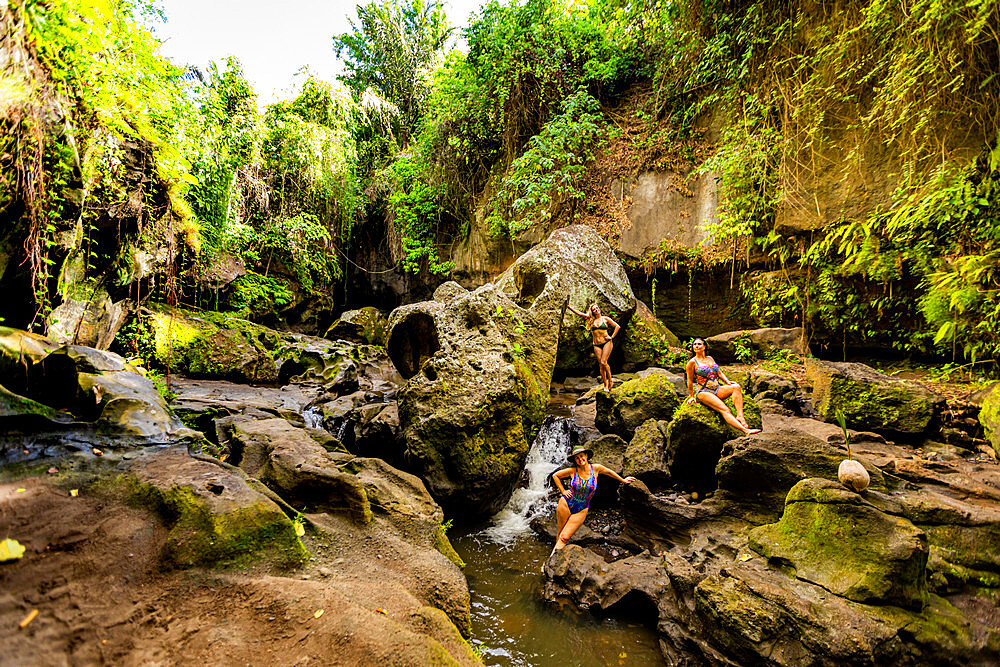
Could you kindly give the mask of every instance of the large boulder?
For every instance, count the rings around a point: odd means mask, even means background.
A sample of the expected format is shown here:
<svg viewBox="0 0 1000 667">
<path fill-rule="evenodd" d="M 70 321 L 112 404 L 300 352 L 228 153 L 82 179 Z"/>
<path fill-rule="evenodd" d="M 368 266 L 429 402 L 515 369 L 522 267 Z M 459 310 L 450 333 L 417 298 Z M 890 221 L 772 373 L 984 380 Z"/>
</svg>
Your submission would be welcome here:
<svg viewBox="0 0 1000 667">
<path fill-rule="evenodd" d="M 808 478 L 836 479 L 839 463 L 846 458 L 846 449 L 799 430 L 779 429 L 736 439 L 726 443 L 716 469 L 718 496 L 740 506 L 748 519 L 757 523 L 772 523 L 781 515 L 788 492 L 799 481 Z M 871 475 L 871 490 L 885 491 L 884 477 L 876 466 L 862 457 L 862 462 Z"/>
<path fill-rule="evenodd" d="M 986 438 L 1000 457 L 1000 383 L 996 383 L 989 390 L 982 399 L 981 408 L 979 415 L 979 420 L 983 427 Z"/>
<path fill-rule="evenodd" d="M 595 395 L 597 411 L 595 426 L 604 433 L 614 433 L 628 440 L 632 438 L 637 427 L 649 419 L 669 420 L 681 404 L 679 385 L 682 381 L 681 377 L 658 369 L 651 369 L 630 380 L 620 383 L 609 392 L 599 391 Z"/>
<path fill-rule="evenodd" d="M 926 579 L 928 548 L 927 536 L 907 519 L 886 514 L 834 481 L 814 478 L 798 482 L 788 494 L 783 515 L 778 523 L 762 526 L 750 531 L 749 546 L 773 563 L 788 567 L 793 576 L 819 585 L 835 594 L 854 601 L 869 604 L 887 604 L 920 611 L 929 601 Z"/>
<path fill-rule="evenodd" d="M 636 310 L 623 333 L 623 339 L 621 343 L 623 361 L 627 367 L 642 367 L 652 365 L 663 365 L 671 362 L 675 356 L 684 354 L 680 339 L 660 321 L 644 302 L 637 300 Z"/>
<path fill-rule="evenodd" d="M 328 338 L 338 339 L 373 345 L 384 346 L 388 332 L 388 319 L 376 308 L 369 306 L 360 309 L 345 311 L 340 316 L 328 329 L 324 335 Z"/>
<path fill-rule="evenodd" d="M 642 423 L 636 430 L 632 439 L 627 446 L 623 459 L 623 475 L 636 477 L 651 486 L 666 486 L 670 480 L 669 465 L 665 458 L 666 444 L 665 430 L 669 422 L 652 418 Z"/>
<path fill-rule="evenodd" d="M 593 228 L 582 225 L 574 225 L 555 231 L 544 241 L 522 255 L 497 281 L 498 287 L 521 306 L 532 305 L 540 298 L 551 302 L 548 308 L 561 311 L 562 331 L 559 342 L 557 367 L 563 370 L 591 370 L 595 365 L 591 334 L 586 328 L 582 319 L 570 312 L 561 310 L 567 298 L 574 308 L 582 312 L 592 303 L 597 303 L 605 314 L 626 328 L 636 308 L 636 299 L 622 264 L 612 249 Z"/>
<path fill-rule="evenodd" d="M 23 423 L 40 418 L 53 425 L 73 422 L 81 429 L 87 425 L 108 438 L 149 442 L 167 442 L 191 434 L 171 412 L 153 382 L 117 354 L 77 345 L 60 345 L 44 337 L 0 326 L 0 417 Z"/>
<path fill-rule="evenodd" d="M 526 307 L 517 304 L 491 283 L 445 302 L 429 301 L 401 307 L 392 313 L 388 347 L 389 356 L 406 382 L 397 395 L 399 419 L 406 443 L 408 465 L 423 478 L 434 497 L 453 513 L 466 517 L 484 517 L 499 511 L 508 500 L 524 464 L 531 443 L 543 420 L 554 364 L 566 296 L 551 293 L 559 286 L 541 276 L 534 301 Z"/>
<path fill-rule="evenodd" d="M 160 512 L 168 523 L 170 531 L 164 550 L 165 560 L 180 566 L 206 564 L 238 557 L 258 554 L 284 565 L 301 563 L 308 555 L 297 536 L 291 521 L 274 501 L 250 486 L 245 478 L 218 465 L 191 458 L 183 448 L 175 448 L 141 457 L 127 469 L 120 481 L 131 497 Z"/>
<path fill-rule="evenodd" d="M 931 423 L 943 402 L 943 398 L 914 381 L 902 380 L 880 373 L 863 364 L 851 362 L 830 362 L 811 358 L 806 360 L 806 376 L 813 388 L 813 408 L 824 422 L 835 422 L 838 409 L 843 411 L 848 426 L 860 430 L 881 432 L 911 436 L 923 433 Z"/>
<path fill-rule="evenodd" d="M 255 323 L 217 313 L 191 313 L 180 309 L 155 306 L 139 310 L 135 340 L 121 343 L 126 347 L 133 345 L 146 362 L 193 378 L 220 379 L 244 382 L 274 382 L 278 380 L 278 368 L 272 353 L 280 338 L 278 333 Z"/>
<path fill-rule="evenodd" d="M 708 351 L 718 363 L 724 364 L 771 356 L 776 350 L 785 350 L 801 356 L 808 356 L 810 352 L 803 327 L 794 328 L 764 328 L 753 330 L 738 330 L 715 335 L 705 340 Z M 741 356 L 749 357 L 741 360 Z"/>
<path fill-rule="evenodd" d="M 685 403 L 674 414 L 665 430 L 667 441 L 665 456 L 673 482 L 689 488 L 710 489 L 715 487 L 715 470 L 725 442 L 741 436 L 742 432 L 729 425 L 720 414 L 698 402 L 691 404 Z M 744 394 L 744 416 L 750 428 L 761 428 L 760 412 L 754 400 Z M 724 401 L 735 416 L 736 410 L 732 397 Z"/>
</svg>

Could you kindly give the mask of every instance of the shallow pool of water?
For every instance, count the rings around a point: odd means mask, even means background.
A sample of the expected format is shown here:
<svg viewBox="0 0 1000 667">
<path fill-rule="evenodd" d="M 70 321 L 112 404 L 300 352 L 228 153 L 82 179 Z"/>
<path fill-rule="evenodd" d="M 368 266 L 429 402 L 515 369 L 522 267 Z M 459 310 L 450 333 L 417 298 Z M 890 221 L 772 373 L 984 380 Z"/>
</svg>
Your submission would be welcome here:
<svg viewBox="0 0 1000 667">
<path fill-rule="evenodd" d="M 654 629 L 648 626 L 650 610 L 644 610 L 646 618 L 631 617 L 627 609 L 617 610 L 615 615 L 600 616 L 565 606 L 544 602 L 539 593 L 543 580 L 540 569 L 551 548 L 531 535 L 519 536 L 506 545 L 499 545 L 481 534 L 453 535 L 452 543 L 467 565 L 465 572 L 471 593 L 472 643 L 481 653 L 484 664 L 493 666 L 558 665 L 601 666 L 606 665 L 664 665 Z"/>
</svg>

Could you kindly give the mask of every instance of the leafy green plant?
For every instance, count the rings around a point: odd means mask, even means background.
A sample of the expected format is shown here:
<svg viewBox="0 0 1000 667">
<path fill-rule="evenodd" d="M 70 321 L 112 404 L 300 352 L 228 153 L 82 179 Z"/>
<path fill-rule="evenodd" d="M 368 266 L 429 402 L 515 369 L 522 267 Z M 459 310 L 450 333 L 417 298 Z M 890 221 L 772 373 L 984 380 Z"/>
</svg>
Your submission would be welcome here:
<svg viewBox="0 0 1000 667">
<path fill-rule="evenodd" d="M 757 357 L 756 349 L 753 344 L 748 335 L 744 334 L 739 336 L 732 341 L 735 356 L 740 363 L 747 364 L 752 363 Z"/>
<path fill-rule="evenodd" d="M 850 446 L 850 434 L 847 428 L 845 413 L 842 410 L 838 409 L 835 414 L 835 418 L 839 426 L 841 427 L 848 454 L 848 460 L 852 460 L 852 454 Z"/>
<path fill-rule="evenodd" d="M 594 151 L 604 144 L 604 124 L 597 100 L 583 89 L 566 98 L 562 106 L 562 112 L 547 123 L 540 133 L 531 138 L 527 148 L 510 166 L 501 180 L 489 205 L 492 212 L 487 220 L 494 235 L 515 235 L 551 216 L 554 206 L 558 204 L 574 205 L 583 200 L 584 194 L 580 186 L 586 163 L 594 158 Z"/>
</svg>

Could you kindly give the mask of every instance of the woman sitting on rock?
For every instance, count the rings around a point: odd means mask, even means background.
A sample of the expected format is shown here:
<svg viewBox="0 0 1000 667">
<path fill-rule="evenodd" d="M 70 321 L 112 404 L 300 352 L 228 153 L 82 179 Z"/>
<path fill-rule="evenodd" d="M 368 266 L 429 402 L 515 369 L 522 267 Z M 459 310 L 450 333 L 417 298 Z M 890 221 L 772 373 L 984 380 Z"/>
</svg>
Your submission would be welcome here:
<svg viewBox="0 0 1000 667">
<path fill-rule="evenodd" d="M 556 509 L 557 523 L 557 538 L 554 551 L 563 549 L 573 535 L 583 523 L 588 513 L 590 503 L 597 487 L 597 479 L 600 474 L 608 475 L 620 482 L 630 484 L 636 479 L 630 476 L 623 478 L 615 472 L 602 465 L 588 463 L 594 452 L 583 445 L 576 445 L 567 459 L 574 465 L 558 471 L 551 477 L 561 495 Z M 563 487 L 562 479 L 571 478 L 568 489 Z"/>
<path fill-rule="evenodd" d="M 610 318 L 602 315 L 600 307 L 594 302 L 588 309 L 587 314 L 579 311 L 568 305 L 569 310 L 577 315 L 586 319 L 587 327 L 592 335 L 594 353 L 597 358 L 601 377 L 606 390 L 610 392 L 613 386 L 613 377 L 608 362 L 613 346 L 612 340 L 619 330 L 619 325 Z M 609 327 L 613 327 L 613 331 L 609 332 Z"/>
<path fill-rule="evenodd" d="M 697 400 L 712 409 L 722 414 L 723 418 L 732 426 L 747 435 L 759 433 L 762 429 L 752 429 L 748 427 L 743 411 L 743 398 L 740 384 L 728 380 L 712 357 L 705 354 L 706 344 L 702 338 L 695 338 L 692 347 L 695 356 L 687 363 L 686 369 L 689 397 L 686 402 L 690 404 Z M 737 412 L 735 417 L 723 400 L 732 396 Z"/>
</svg>

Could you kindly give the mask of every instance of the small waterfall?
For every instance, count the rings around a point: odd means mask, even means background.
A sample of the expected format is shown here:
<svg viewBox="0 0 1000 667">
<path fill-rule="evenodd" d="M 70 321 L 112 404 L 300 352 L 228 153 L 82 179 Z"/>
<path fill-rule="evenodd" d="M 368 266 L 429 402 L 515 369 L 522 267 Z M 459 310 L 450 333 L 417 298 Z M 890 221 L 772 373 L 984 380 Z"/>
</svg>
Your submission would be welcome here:
<svg viewBox="0 0 1000 667">
<path fill-rule="evenodd" d="M 307 428 L 319 429 L 323 429 L 322 421 L 323 417 L 321 412 L 315 407 L 309 407 L 302 411 L 301 413 Z"/>
<path fill-rule="evenodd" d="M 548 501 L 548 491 L 547 480 L 556 467 L 568 465 L 566 458 L 570 448 L 570 435 L 574 425 L 570 419 L 562 417 L 549 417 L 544 422 L 529 452 L 525 466 L 528 477 L 528 486 L 516 489 L 506 507 L 493 517 L 491 526 L 478 534 L 495 543 L 503 545 L 511 544 L 519 536 L 529 532 L 531 520 L 545 512 Z"/>
<path fill-rule="evenodd" d="M 344 442 L 345 435 L 347 434 L 347 430 L 350 424 L 350 420 L 345 418 L 339 426 L 335 435 L 336 439 L 342 443 Z"/>
</svg>

